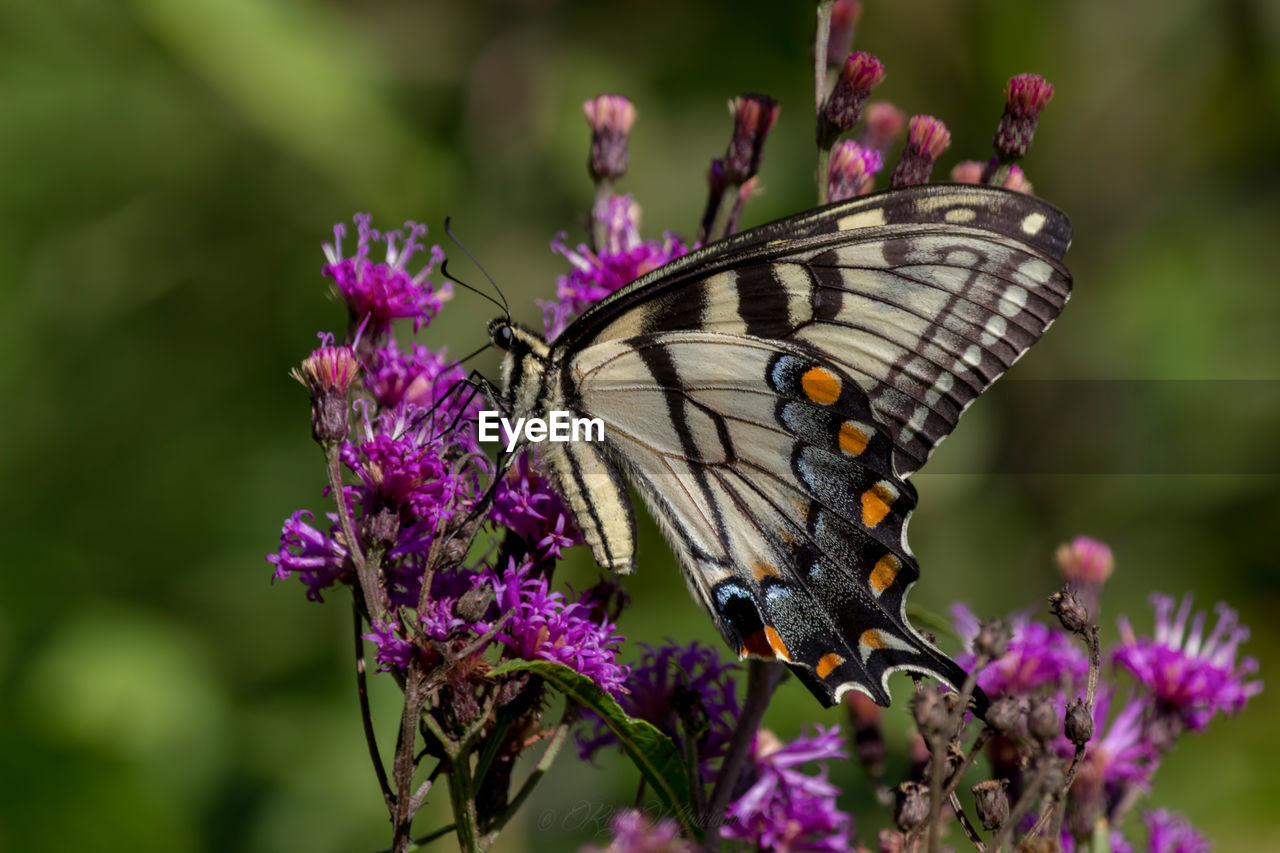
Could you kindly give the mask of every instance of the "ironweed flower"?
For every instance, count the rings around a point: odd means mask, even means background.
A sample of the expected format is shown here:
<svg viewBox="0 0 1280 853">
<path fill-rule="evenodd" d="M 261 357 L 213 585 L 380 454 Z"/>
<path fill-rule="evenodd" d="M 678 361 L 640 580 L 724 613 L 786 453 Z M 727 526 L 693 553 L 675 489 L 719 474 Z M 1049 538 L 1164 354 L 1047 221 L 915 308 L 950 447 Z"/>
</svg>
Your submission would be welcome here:
<svg viewBox="0 0 1280 853">
<path fill-rule="evenodd" d="M 618 180 L 625 174 L 628 160 L 628 138 L 635 120 L 635 108 L 628 99 L 620 95 L 601 94 L 583 103 L 583 111 L 592 129 L 592 138 L 588 166 L 589 173 L 595 182 Z"/>
<path fill-rule="evenodd" d="M 871 191 L 874 175 L 883 168 L 883 161 L 880 152 L 873 148 L 865 148 L 850 139 L 838 144 L 832 152 L 828 169 L 828 200 L 834 202 L 866 194 Z"/>
<path fill-rule="evenodd" d="M 574 268 L 571 272 L 557 279 L 557 298 L 555 302 L 539 301 L 544 313 L 545 332 L 549 340 L 558 336 L 573 318 L 592 304 L 646 273 L 686 253 L 689 248 L 673 234 L 665 234 L 662 240 L 642 240 L 639 233 L 640 209 L 630 194 L 613 196 L 596 205 L 592 217 L 605 224 L 606 239 L 596 252 L 583 243 L 571 250 L 564 242 L 564 233 L 558 235 L 551 243 L 552 250 L 567 259 Z"/>
<path fill-rule="evenodd" d="M 416 253 L 424 248 L 419 241 L 426 233 L 426 227 L 412 222 L 406 223 L 407 237 L 398 229 L 384 233 L 372 228 L 370 214 L 357 214 L 354 218 L 357 230 L 357 243 L 354 255 L 343 257 L 342 241 L 347 231 L 343 224 L 334 225 L 334 242 L 323 245 L 328 262 L 322 269 L 322 274 L 333 281 L 336 291 L 347 305 L 353 330 L 367 323 L 367 333 L 376 341 L 380 341 L 396 318 L 412 319 L 415 333 L 438 315 L 442 302 L 453 293 L 448 283 L 437 289 L 427 278 L 435 264 L 443 260 L 443 253 L 437 245 L 430 248 L 430 262 L 412 275 L 406 268 Z M 374 243 L 386 244 L 385 261 L 375 262 L 369 258 Z"/>
<path fill-rule="evenodd" d="M 1088 669 L 1087 657 L 1070 635 L 1029 619 L 1025 614 L 1016 614 L 1008 620 L 1011 633 L 1006 652 L 983 669 L 978 676 L 978 685 L 993 698 L 1000 695 L 1027 696 L 1044 687 L 1073 686 L 1083 685 Z M 962 667 L 971 670 L 976 661 L 971 645 L 978 634 L 980 623 L 976 616 L 962 603 L 951 607 L 956 630 L 965 644 L 965 653 L 956 657 Z"/>
<path fill-rule="evenodd" d="M 614 836 L 607 849 L 590 846 L 581 847 L 581 853 L 696 853 L 696 845 L 680 837 L 677 823 L 669 818 L 655 822 L 640 811 L 629 809 L 621 812 L 612 819 L 611 826 Z"/>
<path fill-rule="evenodd" d="M 1147 850 L 1151 853 L 1208 853 L 1213 848 L 1209 841 L 1195 829 L 1184 816 L 1161 809 L 1144 813 L 1143 819 L 1148 831 L 1148 841 Z"/>
<path fill-rule="evenodd" d="M 884 64 L 873 55 L 863 52 L 855 52 L 847 57 L 831 93 L 824 103 L 818 131 L 820 144 L 825 148 L 830 147 L 841 133 L 848 131 L 858 122 L 872 90 L 883 81 L 885 74 Z"/>
<path fill-rule="evenodd" d="M 1030 146 L 1040 115 L 1054 94 L 1053 86 L 1040 76 L 1033 74 L 1021 74 L 1009 79 L 1006 89 L 1006 102 L 1005 111 L 993 140 L 993 144 L 1002 160 L 1016 160 L 1025 155 Z"/>
<path fill-rule="evenodd" d="M 951 136 L 943 122 L 931 116 L 918 115 L 911 118 L 908 125 L 907 141 L 900 159 L 891 176 L 892 186 L 896 188 L 922 184 L 928 181 L 935 163 L 945 149 L 950 146 Z"/>
<path fill-rule="evenodd" d="M 902 134 L 906 127 L 907 117 L 905 113 L 889 102 L 881 101 L 874 101 L 867 104 L 865 109 L 863 126 L 857 137 L 858 144 L 865 148 L 876 150 L 883 156 Z"/>
<path fill-rule="evenodd" d="M 1114 663 L 1129 671 L 1153 698 L 1160 713 L 1172 716 L 1192 731 L 1202 731 L 1216 714 L 1232 715 L 1242 710 L 1249 699 L 1261 691 L 1262 682 L 1251 678 L 1258 670 L 1257 659 L 1246 657 L 1236 664 L 1238 646 L 1249 638 L 1248 628 L 1239 624 L 1237 613 L 1221 602 L 1217 606 L 1218 619 L 1211 634 L 1204 636 L 1207 614 L 1201 610 L 1192 615 L 1192 598 L 1187 594 L 1174 614 L 1174 598 L 1155 592 L 1150 599 L 1156 615 L 1154 638 L 1137 636 L 1126 616 L 1118 620 L 1122 643 L 1113 655 Z"/>
<path fill-rule="evenodd" d="M 778 118 L 780 106 L 772 97 L 756 94 L 744 94 L 732 100 L 729 105 L 730 112 L 734 120 L 734 132 L 722 162 L 725 178 L 729 183 L 740 185 L 758 173 L 766 137 Z"/>
<path fill-rule="evenodd" d="M 826 729 L 816 725 L 813 735 L 800 737 L 785 745 L 767 730 L 758 731 L 750 755 L 749 778 L 745 792 L 732 803 L 726 814 L 726 824 L 719 829 L 722 838 L 746 841 L 761 850 L 829 851 L 842 853 L 849 848 L 853 819 L 837 807 L 835 799 L 839 791 L 827 779 L 826 761 L 846 758 L 843 740 L 836 726 Z M 807 775 L 799 768 L 813 762 L 819 762 L 818 775 Z"/>
</svg>

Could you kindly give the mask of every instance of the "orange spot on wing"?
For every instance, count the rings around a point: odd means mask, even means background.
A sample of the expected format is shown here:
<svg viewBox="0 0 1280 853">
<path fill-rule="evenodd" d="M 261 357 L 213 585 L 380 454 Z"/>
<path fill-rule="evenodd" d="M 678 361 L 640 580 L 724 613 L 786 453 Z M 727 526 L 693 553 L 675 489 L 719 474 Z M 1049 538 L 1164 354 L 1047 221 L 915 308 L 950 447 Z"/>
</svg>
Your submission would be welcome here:
<svg viewBox="0 0 1280 853">
<path fill-rule="evenodd" d="M 744 656 L 749 654 L 766 658 L 770 658 L 774 657 L 773 651 L 770 647 L 769 640 L 763 628 L 746 638 L 740 651 L 740 655 Z"/>
<path fill-rule="evenodd" d="M 816 673 L 820 679 L 825 679 L 831 672 L 845 661 L 843 657 L 834 653 L 828 653 L 821 658 L 815 668 Z"/>
<path fill-rule="evenodd" d="M 802 389 L 806 396 L 813 402 L 825 405 L 830 405 L 838 400 L 841 392 L 841 381 L 836 375 L 820 367 L 813 367 L 804 373 L 801 380 Z"/>
<path fill-rule="evenodd" d="M 859 639 L 860 644 L 864 649 L 875 650 L 887 648 L 887 642 L 881 631 L 874 629 L 868 629 L 862 633 Z"/>
<path fill-rule="evenodd" d="M 850 422 L 845 422 L 840 427 L 838 435 L 838 441 L 840 449 L 847 454 L 855 456 L 860 455 L 867 447 L 870 437 L 864 429 Z"/>
<path fill-rule="evenodd" d="M 877 597 L 892 585 L 901 567 L 900 561 L 892 554 L 883 556 L 875 565 L 870 576 L 870 585 Z"/>
<path fill-rule="evenodd" d="M 869 527 L 875 527 L 888 515 L 892 502 L 897 498 L 897 490 L 882 480 L 864 492 L 861 497 L 862 515 L 863 523 Z"/>
<path fill-rule="evenodd" d="M 752 565 L 752 575 L 758 583 L 763 583 L 767 578 L 779 578 L 779 572 L 777 568 L 769 564 L 758 561 Z"/>
<path fill-rule="evenodd" d="M 788 649 L 778 633 L 772 626 L 765 626 L 764 631 L 766 635 L 769 645 L 777 657 L 787 662 L 790 662 L 790 657 Z"/>
</svg>

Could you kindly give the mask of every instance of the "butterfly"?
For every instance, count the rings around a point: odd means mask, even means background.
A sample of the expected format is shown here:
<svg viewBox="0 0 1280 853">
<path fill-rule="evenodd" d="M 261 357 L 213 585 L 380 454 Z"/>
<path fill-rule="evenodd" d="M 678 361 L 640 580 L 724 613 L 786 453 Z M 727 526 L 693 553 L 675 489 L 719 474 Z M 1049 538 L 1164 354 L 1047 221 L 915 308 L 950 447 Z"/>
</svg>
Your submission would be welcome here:
<svg viewBox="0 0 1280 853">
<path fill-rule="evenodd" d="M 634 568 L 637 526 L 625 479 L 638 489 L 677 556 L 690 590 L 737 654 L 785 662 L 824 705 L 835 705 L 849 689 L 889 704 L 888 675 L 899 670 L 927 674 L 958 688 L 966 673 L 907 621 L 906 598 L 920 572 L 905 535 L 918 494 L 907 478 L 921 467 L 971 403 L 1045 333 L 1069 299 L 1071 279 L 1061 260 L 1070 242 L 1070 222 L 1062 212 L 1032 196 L 987 186 L 934 184 L 898 189 L 825 206 L 734 235 L 667 263 L 592 306 L 553 341 L 500 317 L 487 330 L 504 354 L 496 402 L 518 417 L 546 417 L 553 409 L 604 422 L 604 440 L 542 444 L 541 465 L 563 495 L 598 565 L 625 574 Z"/>
</svg>

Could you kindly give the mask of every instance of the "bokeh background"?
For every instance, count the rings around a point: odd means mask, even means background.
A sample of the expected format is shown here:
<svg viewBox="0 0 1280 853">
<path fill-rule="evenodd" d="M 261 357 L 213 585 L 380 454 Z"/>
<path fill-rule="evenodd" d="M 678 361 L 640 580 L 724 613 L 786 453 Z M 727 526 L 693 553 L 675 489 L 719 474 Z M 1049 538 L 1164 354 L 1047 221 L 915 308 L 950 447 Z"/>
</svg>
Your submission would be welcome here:
<svg viewBox="0 0 1280 853">
<path fill-rule="evenodd" d="M 365 209 L 383 226 L 414 218 L 438 228 L 446 213 L 528 321 L 566 267 L 547 244 L 562 229 L 576 242 L 590 197 L 581 101 L 602 90 L 629 94 L 639 110 L 626 189 L 640 198 L 648 234 L 692 231 L 703 204 L 703 173 L 730 133 L 725 100 L 742 91 L 766 91 L 783 102 L 747 225 L 812 205 L 811 3 L 501 2 L 254 0 L 0 2 L 0 376 L 6 408 L 0 443 L 5 590 L 0 596 L 0 849 L 19 851 L 375 851 L 390 840 L 358 724 L 344 595 L 324 607 L 305 602 L 301 584 L 268 582 L 280 521 L 298 506 L 319 507 L 320 456 L 310 441 L 306 395 L 286 372 L 343 319 L 318 273 L 331 225 Z M 1280 516 L 1280 297 L 1274 260 L 1280 217 L 1280 5 L 1262 0 L 1145 0 L 1064 2 L 869 0 L 856 43 L 887 63 L 881 98 L 945 119 L 955 140 L 941 164 L 986 156 L 1008 76 L 1034 69 L 1058 87 L 1025 167 L 1037 190 L 1073 216 L 1076 298 L 1046 340 L 977 406 L 922 476 L 912 539 L 925 573 L 912 601 L 940 613 L 956 598 L 991 616 L 1036 603 L 1053 588 L 1052 547 L 1078 532 L 1109 540 L 1119 559 L 1102 618 L 1111 637 L 1120 612 L 1149 627 L 1148 592 L 1192 590 L 1203 606 L 1224 598 L 1240 609 L 1269 687 L 1243 715 L 1183 741 L 1159 774 L 1152 801 L 1185 811 L 1226 850 L 1274 849 L 1280 841 L 1280 735 L 1277 520 Z M 637 777 L 619 758 L 591 767 L 563 759 L 500 849 L 569 849 L 596 838 L 594 803 L 629 804 Z M 634 640 L 716 640 L 650 523 L 622 630 Z M 423 342 L 465 353 L 482 340 L 487 304 L 463 292 Z M 766 723 L 788 738 L 806 723 L 835 721 L 794 681 L 784 687 Z M 868 838 L 883 822 L 854 763 L 832 771 Z M 380 726 L 393 723 L 397 693 L 385 677 L 375 687 Z M 899 768 L 908 714 L 899 702 L 886 716 Z M 443 823 L 447 805 L 436 801 L 419 818 L 422 832 Z M 594 575 L 580 554 L 565 574 L 581 583 Z"/>
</svg>

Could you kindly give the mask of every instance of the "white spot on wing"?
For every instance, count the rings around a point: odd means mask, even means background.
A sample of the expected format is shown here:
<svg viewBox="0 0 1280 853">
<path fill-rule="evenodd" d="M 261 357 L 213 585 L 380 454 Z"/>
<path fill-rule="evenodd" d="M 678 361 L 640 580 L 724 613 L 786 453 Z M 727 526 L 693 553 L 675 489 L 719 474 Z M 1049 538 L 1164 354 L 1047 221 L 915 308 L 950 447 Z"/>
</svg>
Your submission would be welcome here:
<svg viewBox="0 0 1280 853">
<path fill-rule="evenodd" d="M 947 210 L 944 216 L 946 222 L 954 224 L 961 224 L 973 221 L 976 217 L 976 212 L 972 208 L 964 207 L 960 207 Z"/>
<path fill-rule="evenodd" d="M 882 226 L 886 224 L 884 208 L 873 208 L 854 213 L 837 220 L 837 226 L 841 231 L 855 229 Z"/>
<path fill-rule="evenodd" d="M 998 305 L 998 312 L 1006 317 L 1013 317 L 1021 311 L 1026 304 L 1028 293 L 1023 287 L 1016 285 L 1010 285 L 1001 296 Z"/>
<path fill-rule="evenodd" d="M 993 344 L 1005 334 L 1007 330 L 1007 321 L 1004 316 L 992 315 L 987 321 L 985 325 L 985 329 L 982 335 L 982 341 L 984 345 L 989 346 Z"/>
<path fill-rule="evenodd" d="M 1046 216 L 1042 213 L 1036 212 L 1028 215 L 1021 222 L 1021 230 L 1028 235 L 1033 236 L 1039 233 L 1046 221 Z"/>
<path fill-rule="evenodd" d="M 963 355 L 964 362 L 971 366 L 976 367 L 981 363 L 982 355 L 981 349 L 976 345 L 970 345 Z"/>
</svg>

